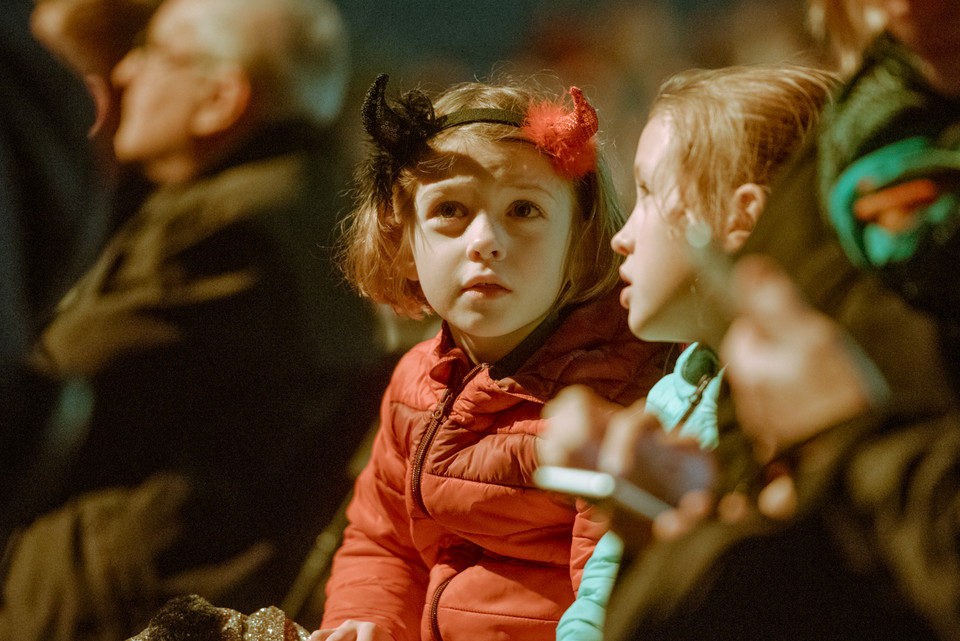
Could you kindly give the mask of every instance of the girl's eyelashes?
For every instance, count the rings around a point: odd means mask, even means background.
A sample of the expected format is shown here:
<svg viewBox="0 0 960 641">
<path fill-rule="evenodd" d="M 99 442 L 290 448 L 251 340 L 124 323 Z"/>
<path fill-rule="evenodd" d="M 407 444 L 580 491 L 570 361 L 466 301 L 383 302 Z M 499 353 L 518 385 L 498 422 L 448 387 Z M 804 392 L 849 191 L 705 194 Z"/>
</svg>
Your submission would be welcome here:
<svg viewBox="0 0 960 641">
<path fill-rule="evenodd" d="M 466 215 L 466 209 L 462 204 L 455 201 L 445 201 L 438 203 L 432 210 L 433 217 L 448 219 L 462 217 Z"/>
<path fill-rule="evenodd" d="M 511 215 L 520 218 L 531 218 L 538 217 L 543 215 L 543 210 L 533 202 L 526 200 L 519 200 L 511 204 Z"/>
<path fill-rule="evenodd" d="M 429 217 L 448 220 L 468 217 L 469 211 L 467 206 L 457 201 L 449 200 L 440 202 L 429 208 Z M 536 218 L 544 216 L 544 209 L 530 200 L 518 200 L 513 202 L 508 206 L 506 214 L 511 217 L 523 219 Z"/>
</svg>

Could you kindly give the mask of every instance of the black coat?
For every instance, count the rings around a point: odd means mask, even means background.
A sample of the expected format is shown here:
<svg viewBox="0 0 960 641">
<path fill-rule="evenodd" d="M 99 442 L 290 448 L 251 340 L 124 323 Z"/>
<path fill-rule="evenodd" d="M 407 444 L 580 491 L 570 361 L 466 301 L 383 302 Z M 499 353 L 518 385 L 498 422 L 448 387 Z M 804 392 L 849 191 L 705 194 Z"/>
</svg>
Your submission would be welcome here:
<svg viewBox="0 0 960 641">
<path fill-rule="evenodd" d="M 63 591 L 97 604 L 76 605 L 75 632 L 89 625 L 88 639 L 108 636 L 99 620 L 121 621 L 108 632 L 130 635 L 142 629 L 153 610 L 175 593 L 196 591 L 223 606 L 246 611 L 281 602 L 315 537 L 336 511 L 353 481 L 346 465 L 372 424 L 389 369 L 377 345 L 373 310 L 348 289 L 332 265 L 331 248 L 337 213 L 337 184 L 327 149 L 306 125 L 291 123 L 266 130 L 217 170 L 186 184 L 160 187 L 109 242 L 95 265 L 63 300 L 57 314 L 40 338 L 36 354 L 49 374 L 86 380 L 90 394 L 79 393 L 75 406 L 90 411 L 87 431 L 76 436 L 59 469 L 42 469 L 43 482 L 31 485 L 37 504 L 56 510 L 27 530 L 20 547 L 26 567 L 13 566 L 12 580 L 43 560 L 42 549 L 72 549 L 60 534 L 81 538 L 60 568 L 35 569 L 58 574 Z M 8 586 L 7 605 L 40 616 L 26 586 Z M 205 572 L 203 568 L 237 558 L 250 560 L 253 572 Z M 114 486 L 141 493 L 141 499 L 111 499 Z M 187 497 L 181 506 L 180 482 L 165 475 L 144 486 L 158 472 L 186 482 Z M 182 528 L 168 538 L 167 526 L 177 521 Z"/>
</svg>

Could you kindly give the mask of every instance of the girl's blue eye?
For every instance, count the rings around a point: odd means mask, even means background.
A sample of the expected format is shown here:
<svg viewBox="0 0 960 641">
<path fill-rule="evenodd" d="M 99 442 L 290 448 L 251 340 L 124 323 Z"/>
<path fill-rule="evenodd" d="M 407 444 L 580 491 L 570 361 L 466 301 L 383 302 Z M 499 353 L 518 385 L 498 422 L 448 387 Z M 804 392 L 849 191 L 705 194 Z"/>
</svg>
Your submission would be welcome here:
<svg viewBox="0 0 960 641">
<path fill-rule="evenodd" d="M 512 215 L 521 218 L 532 218 L 541 215 L 541 210 L 533 203 L 529 201 L 518 201 L 512 204 Z"/>
</svg>

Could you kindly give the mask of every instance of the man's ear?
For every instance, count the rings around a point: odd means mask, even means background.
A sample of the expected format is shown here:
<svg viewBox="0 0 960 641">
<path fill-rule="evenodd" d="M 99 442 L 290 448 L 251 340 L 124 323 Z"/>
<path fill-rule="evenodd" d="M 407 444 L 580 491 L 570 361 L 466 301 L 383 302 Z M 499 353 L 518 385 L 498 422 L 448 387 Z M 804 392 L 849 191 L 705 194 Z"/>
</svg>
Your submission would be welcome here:
<svg viewBox="0 0 960 641">
<path fill-rule="evenodd" d="M 725 227 L 721 242 L 722 247 L 725 252 L 735 252 L 741 247 L 752 232 L 765 205 L 766 193 L 762 187 L 754 183 L 745 183 L 736 189 L 731 200 L 730 212 L 725 223 Z"/>
<path fill-rule="evenodd" d="M 192 133 L 198 137 L 204 137 L 220 133 L 228 129 L 241 119 L 250 107 L 252 89 L 249 76 L 243 68 L 236 64 L 222 63 L 211 73 L 209 94 L 202 100 L 192 120 Z"/>
<path fill-rule="evenodd" d="M 95 74 L 87 74 L 83 79 L 85 84 L 93 99 L 95 110 L 95 120 L 88 131 L 88 136 L 92 138 L 98 134 L 110 118 L 116 117 L 113 112 L 116 108 L 114 97 L 114 90 L 108 78 Z"/>
</svg>

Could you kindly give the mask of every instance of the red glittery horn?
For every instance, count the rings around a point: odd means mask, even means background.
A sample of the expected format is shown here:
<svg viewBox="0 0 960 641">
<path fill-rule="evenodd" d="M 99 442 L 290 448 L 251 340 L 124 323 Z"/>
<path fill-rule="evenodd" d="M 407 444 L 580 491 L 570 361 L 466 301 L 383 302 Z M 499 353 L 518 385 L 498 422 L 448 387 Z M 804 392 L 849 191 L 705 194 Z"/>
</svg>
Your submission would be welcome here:
<svg viewBox="0 0 960 641">
<path fill-rule="evenodd" d="M 563 176 L 569 178 L 579 178 L 595 168 L 597 155 L 595 135 L 600 127 L 595 109 L 588 103 L 579 87 L 570 87 L 569 92 L 573 100 L 573 111 L 568 111 L 564 105 L 549 102 L 531 104 L 521 131 L 524 136 L 552 155 L 554 168 Z"/>
</svg>

